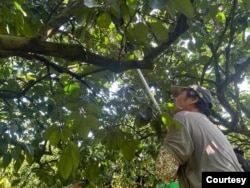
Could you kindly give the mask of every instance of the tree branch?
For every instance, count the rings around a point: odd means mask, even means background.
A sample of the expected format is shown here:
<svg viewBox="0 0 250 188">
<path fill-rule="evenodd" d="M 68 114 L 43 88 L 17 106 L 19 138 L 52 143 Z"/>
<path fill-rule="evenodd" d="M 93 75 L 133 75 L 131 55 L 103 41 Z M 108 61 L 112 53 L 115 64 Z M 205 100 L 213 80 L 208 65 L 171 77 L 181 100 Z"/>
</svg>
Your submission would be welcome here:
<svg viewBox="0 0 250 188">
<path fill-rule="evenodd" d="M 0 58 L 3 57 L 5 58 L 8 57 L 8 53 L 13 56 L 13 55 L 25 57 L 25 55 L 32 53 L 33 54 L 39 54 L 61 58 L 66 60 L 75 61 L 82 61 L 86 63 L 96 65 L 107 69 L 113 72 L 122 72 L 131 69 L 153 69 L 153 62 L 146 59 L 138 61 L 137 60 L 129 61 L 124 61 L 122 62 L 115 59 L 109 58 L 86 51 L 82 45 L 76 44 L 52 43 L 53 42 L 42 41 L 36 38 L 29 39 L 25 38 L 6 35 L 0 35 Z"/>
</svg>

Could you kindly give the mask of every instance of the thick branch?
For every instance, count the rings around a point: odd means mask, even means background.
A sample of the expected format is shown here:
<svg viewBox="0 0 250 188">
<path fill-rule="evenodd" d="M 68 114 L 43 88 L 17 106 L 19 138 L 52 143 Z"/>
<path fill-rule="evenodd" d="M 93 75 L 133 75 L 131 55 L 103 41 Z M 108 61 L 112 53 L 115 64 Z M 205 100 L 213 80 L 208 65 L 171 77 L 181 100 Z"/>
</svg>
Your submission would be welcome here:
<svg viewBox="0 0 250 188">
<path fill-rule="evenodd" d="M 0 57 L 4 58 L 8 57 L 8 51 L 11 57 L 14 55 L 19 56 L 23 56 L 19 54 L 28 54 L 30 53 L 39 54 L 61 58 L 66 60 L 75 61 L 82 61 L 86 63 L 96 65 L 107 69 L 113 72 L 120 72 L 125 71 L 129 69 L 153 69 L 153 63 L 149 61 L 144 60 L 138 61 L 127 61 L 121 62 L 115 59 L 104 57 L 90 52 L 85 50 L 83 46 L 78 44 L 72 44 L 54 43 L 50 42 L 42 41 L 38 39 L 30 39 L 5 35 L 0 35 Z"/>
</svg>

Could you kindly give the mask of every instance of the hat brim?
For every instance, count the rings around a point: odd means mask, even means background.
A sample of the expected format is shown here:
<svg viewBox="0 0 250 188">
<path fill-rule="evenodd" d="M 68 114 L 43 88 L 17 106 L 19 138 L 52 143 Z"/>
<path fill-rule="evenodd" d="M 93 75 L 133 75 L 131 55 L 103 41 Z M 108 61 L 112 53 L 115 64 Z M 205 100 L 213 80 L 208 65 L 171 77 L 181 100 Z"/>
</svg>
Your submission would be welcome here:
<svg viewBox="0 0 250 188">
<path fill-rule="evenodd" d="M 177 97 L 184 89 L 188 89 L 188 87 L 182 86 L 173 86 L 172 84 L 171 89 L 171 94 L 175 97 Z"/>
</svg>

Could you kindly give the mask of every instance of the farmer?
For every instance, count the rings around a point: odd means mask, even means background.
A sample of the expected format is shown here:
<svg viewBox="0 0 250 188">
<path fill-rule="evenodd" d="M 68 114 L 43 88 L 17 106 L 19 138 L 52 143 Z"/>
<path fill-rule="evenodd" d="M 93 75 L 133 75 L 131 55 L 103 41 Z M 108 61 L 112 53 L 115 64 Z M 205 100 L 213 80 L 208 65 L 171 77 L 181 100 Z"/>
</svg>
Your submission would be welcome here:
<svg viewBox="0 0 250 188">
<path fill-rule="evenodd" d="M 211 171 L 224 172 L 235 171 L 239 172 L 243 171 L 229 142 L 225 136 L 208 118 L 211 112 L 212 104 L 212 97 L 210 91 L 203 87 L 198 85 L 192 85 L 187 87 L 176 86 L 172 86 L 171 90 L 172 94 L 175 98 L 175 104 L 177 109 L 173 117 L 178 122 L 178 126 L 170 126 L 170 127 L 164 142 L 160 149 L 156 162 L 156 170 L 163 182 L 167 184 L 178 179 L 180 188 L 201 188 L 202 176 L 202 172 Z"/>
</svg>

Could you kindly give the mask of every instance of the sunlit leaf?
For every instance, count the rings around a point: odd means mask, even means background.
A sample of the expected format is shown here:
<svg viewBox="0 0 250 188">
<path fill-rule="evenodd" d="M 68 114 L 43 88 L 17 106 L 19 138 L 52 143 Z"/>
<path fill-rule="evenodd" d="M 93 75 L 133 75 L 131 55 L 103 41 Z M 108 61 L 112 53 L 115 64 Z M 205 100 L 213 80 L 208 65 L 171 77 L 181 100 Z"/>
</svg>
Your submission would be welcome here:
<svg viewBox="0 0 250 188">
<path fill-rule="evenodd" d="M 64 4 L 68 4 L 68 1 L 70 0 L 63 0 L 62 4 L 63 3 Z"/>
<path fill-rule="evenodd" d="M 217 22 L 224 23 L 226 21 L 226 17 L 224 13 L 221 12 L 217 13 L 217 14 L 215 18 Z"/>
<path fill-rule="evenodd" d="M 71 94 L 78 93 L 80 88 L 79 84 L 75 83 L 72 83 L 64 87 L 64 90 L 65 94 Z"/>
<path fill-rule="evenodd" d="M 111 20 L 109 14 L 105 13 L 102 13 L 97 19 L 97 25 L 100 27 L 105 28 L 109 27 L 110 23 L 111 25 Z"/>
<path fill-rule="evenodd" d="M 26 12 L 23 10 L 21 6 L 18 2 L 15 1 L 13 2 L 16 9 L 20 11 L 23 15 L 23 16 L 27 16 Z"/>
</svg>

